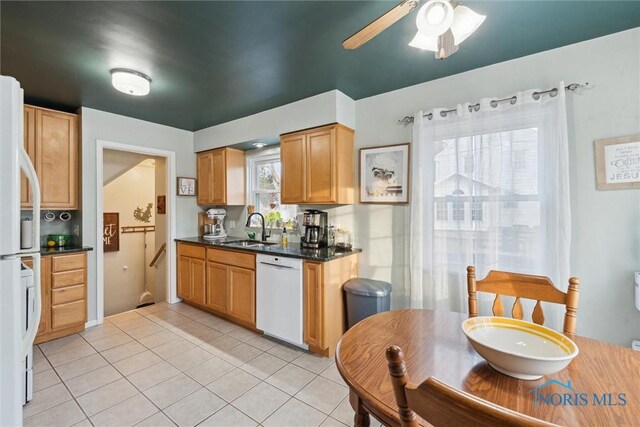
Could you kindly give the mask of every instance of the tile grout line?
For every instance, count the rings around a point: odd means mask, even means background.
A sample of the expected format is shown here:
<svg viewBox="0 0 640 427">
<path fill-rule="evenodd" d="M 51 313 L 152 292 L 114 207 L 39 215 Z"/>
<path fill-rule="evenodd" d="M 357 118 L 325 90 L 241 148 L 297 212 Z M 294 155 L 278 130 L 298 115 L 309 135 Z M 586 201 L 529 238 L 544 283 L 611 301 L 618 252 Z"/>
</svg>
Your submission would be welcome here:
<svg viewBox="0 0 640 427">
<path fill-rule="evenodd" d="M 312 371 L 302 366 L 297 365 L 293 362 L 307 354 L 303 351 L 291 360 L 286 359 L 275 354 L 268 352 L 278 345 L 288 348 L 290 347 L 276 340 L 271 340 L 263 335 L 259 334 L 254 334 L 257 336 L 249 336 L 241 339 L 230 334 L 239 329 L 245 330 L 251 334 L 255 333 L 240 326 L 231 329 L 226 332 L 221 331 L 210 325 L 199 321 L 198 319 L 205 319 L 206 316 L 198 315 L 195 319 L 167 305 L 150 313 L 140 313 L 135 311 L 135 309 L 124 313 L 136 313 L 137 316 L 133 316 L 133 318 L 125 320 L 122 323 L 138 319 L 143 320 L 147 320 L 163 329 L 138 338 L 135 338 L 124 329 L 120 328 L 117 324 L 105 319 L 105 323 L 109 324 L 117 329 L 119 332 L 108 336 L 112 336 L 121 332 L 133 340 L 130 342 L 136 342 L 146 349 L 142 351 L 150 351 L 157 356 L 163 361 L 170 364 L 175 368 L 179 370 L 179 373 L 166 379 L 150 388 L 158 386 L 181 374 L 195 381 L 191 376 L 185 373 L 185 371 L 198 367 L 211 360 L 211 358 L 216 357 L 233 366 L 232 370 L 216 378 L 206 385 L 203 385 L 196 381 L 199 387 L 198 389 L 184 396 L 167 406 L 167 408 L 199 391 L 203 389 L 211 393 L 225 403 L 223 407 L 215 411 L 199 423 L 201 423 L 210 417 L 214 415 L 224 408 L 230 405 L 236 410 L 253 420 L 252 417 L 233 405 L 233 403 L 262 383 L 275 388 L 288 396 L 284 403 L 276 408 L 265 417 L 265 420 L 269 418 L 283 406 L 293 399 L 307 406 L 316 410 L 325 417 L 322 422 L 326 421 L 328 418 L 335 419 L 330 415 L 340 404 L 345 399 L 341 399 L 340 402 L 331 409 L 328 414 L 296 397 L 301 391 L 317 378 L 320 377 L 334 384 L 340 385 L 344 387 L 344 384 L 340 384 L 329 378 L 323 377 L 322 374 L 331 367 L 331 362 L 318 373 Z M 168 332 L 173 334 L 180 339 L 184 340 L 194 345 L 194 349 L 197 348 L 205 351 L 211 355 L 212 357 L 193 366 L 183 371 L 172 364 L 162 356 L 156 353 L 153 349 L 160 346 L 151 348 L 139 342 L 139 340 L 151 335 L 163 332 Z M 208 388 L 208 386 L 236 370 L 239 369 L 257 379 L 258 383 L 246 390 L 239 396 L 229 402 Z M 267 379 L 289 366 L 290 364 L 313 375 L 314 376 L 292 395 L 280 388 L 267 382 Z M 265 354 L 274 357 L 286 364 L 263 379 L 256 376 L 242 367 L 246 365 L 258 357 Z M 209 341 L 203 341 L 199 339 L 192 341 L 176 333 L 176 330 L 180 330 L 181 325 L 194 322 L 198 324 L 197 329 L 201 327 L 205 332 L 209 330 L 215 331 L 221 335 Z M 246 344 L 260 352 L 257 355 L 241 363 L 239 367 L 220 356 L 242 344 Z M 82 335 L 78 334 L 83 340 L 86 343 L 100 355 L 107 363 L 110 366 L 135 389 L 138 393 L 142 394 L 145 399 L 149 400 L 158 411 L 146 418 L 145 420 L 155 415 L 159 412 L 173 421 L 174 421 L 164 410 L 160 408 L 146 396 L 145 392 L 139 388 L 129 380 L 128 375 L 126 375 L 113 365 L 119 361 L 113 363 L 105 358 L 99 350 L 95 347 Z M 222 337 L 227 337 L 238 341 L 238 344 L 224 350 L 219 350 L 221 353 L 214 353 L 202 347 Z M 174 325 L 169 321 L 175 321 L 175 318 L 168 321 L 160 317 L 154 316 L 157 319 L 150 318 L 155 312 L 168 310 L 190 320 Z M 259 337 L 269 340 L 274 345 L 265 350 L 248 342 Z M 61 379 L 55 367 L 50 366 L 69 392 L 71 399 L 77 403 L 87 420 L 91 421 L 77 401 L 76 397 L 69 390 L 64 380 Z M 163 362 L 158 362 L 128 374 L 131 375 Z M 123 402 L 119 402 L 93 415 L 95 416 Z M 120 379 L 116 380 L 83 394 L 79 397 L 108 385 Z M 212 318 L 218 319 L 224 322 L 229 321 L 211 314 Z M 102 351 L 106 351 L 131 343 L 128 342 Z M 125 360 L 131 357 L 134 357 L 141 353 L 137 353 L 120 360 Z M 134 327 L 128 330 L 133 330 L 146 327 L 144 325 L 139 327 Z M 50 364 L 48 357 L 42 353 Z M 188 332 L 184 332 L 188 335 L 193 336 Z M 254 420 L 258 422 L 261 426 L 261 422 Z M 181 307 L 176 305 L 176 308 Z M 176 340 L 166 342 L 171 342 Z"/>
</svg>

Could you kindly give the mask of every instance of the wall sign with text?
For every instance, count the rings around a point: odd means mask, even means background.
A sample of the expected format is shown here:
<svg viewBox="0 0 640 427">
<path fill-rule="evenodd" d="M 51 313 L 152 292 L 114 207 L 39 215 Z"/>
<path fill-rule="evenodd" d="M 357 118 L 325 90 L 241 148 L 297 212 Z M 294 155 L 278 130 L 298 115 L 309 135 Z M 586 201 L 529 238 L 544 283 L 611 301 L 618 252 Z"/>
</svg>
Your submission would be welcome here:
<svg viewBox="0 0 640 427">
<path fill-rule="evenodd" d="M 599 140 L 595 140 L 596 174 L 597 172 L 597 189 L 602 190 L 625 189 L 640 189 L 640 135 L 633 135 L 631 136 Z"/>
<path fill-rule="evenodd" d="M 103 213 L 103 249 L 105 253 L 119 251 L 119 213 Z"/>
</svg>

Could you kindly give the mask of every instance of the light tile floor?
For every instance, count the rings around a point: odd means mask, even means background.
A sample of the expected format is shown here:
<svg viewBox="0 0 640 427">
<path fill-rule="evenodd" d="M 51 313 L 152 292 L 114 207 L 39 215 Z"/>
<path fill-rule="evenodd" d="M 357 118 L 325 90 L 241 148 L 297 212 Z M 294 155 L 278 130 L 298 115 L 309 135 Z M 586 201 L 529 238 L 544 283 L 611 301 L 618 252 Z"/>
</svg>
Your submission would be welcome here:
<svg viewBox="0 0 640 427">
<path fill-rule="evenodd" d="M 334 360 L 317 356 L 262 336 L 215 316 L 182 303 L 172 305 L 161 303 L 106 318 L 102 325 L 88 329 L 84 332 L 34 346 L 34 399 L 23 409 L 25 426 L 175 426 L 337 426 L 352 425 L 353 413 L 347 398 L 348 390 L 337 371 Z"/>
</svg>

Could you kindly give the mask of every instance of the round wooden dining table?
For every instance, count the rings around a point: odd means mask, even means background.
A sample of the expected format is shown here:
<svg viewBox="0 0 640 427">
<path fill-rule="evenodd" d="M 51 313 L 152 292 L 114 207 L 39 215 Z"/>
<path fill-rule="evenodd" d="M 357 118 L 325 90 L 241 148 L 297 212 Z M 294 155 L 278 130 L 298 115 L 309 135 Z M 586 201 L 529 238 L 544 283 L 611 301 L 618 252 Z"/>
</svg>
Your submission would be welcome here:
<svg viewBox="0 0 640 427">
<path fill-rule="evenodd" d="M 603 426 L 640 426 L 640 352 L 580 336 L 571 337 L 579 348 L 579 354 L 563 371 L 532 381 L 520 380 L 497 372 L 472 349 L 460 327 L 467 315 L 459 313 L 412 309 L 384 312 L 365 319 L 347 331 L 339 342 L 336 353 L 336 361 L 339 372 L 350 388 L 350 403 L 356 412 L 354 422 L 355 426 L 368 426 L 372 415 L 385 425 L 399 426 L 400 422 L 389 373 L 385 352 L 390 345 L 399 345 L 403 350 L 410 382 L 418 384 L 432 376 L 449 385 L 499 405 L 558 425 Z M 546 399 L 535 398 L 536 393 L 545 393 Z M 420 425 L 430 425 L 421 418 Z M 566 393 L 571 395 L 568 399 L 563 397 Z M 549 380 L 558 380 L 547 385 Z"/>
</svg>

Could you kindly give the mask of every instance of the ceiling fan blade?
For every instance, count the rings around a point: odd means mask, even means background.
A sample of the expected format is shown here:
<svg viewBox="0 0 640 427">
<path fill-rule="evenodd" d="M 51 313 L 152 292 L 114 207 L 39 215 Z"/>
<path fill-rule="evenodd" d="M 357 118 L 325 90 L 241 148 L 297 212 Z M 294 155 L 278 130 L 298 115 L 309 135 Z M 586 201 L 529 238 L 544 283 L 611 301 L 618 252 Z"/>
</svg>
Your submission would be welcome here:
<svg viewBox="0 0 640 427">
<path fill-rule="evenodd" d="M 370 23 L 348 38 L 343 43 L 343 47 L 346 49 L 355 49 L 361 46 L 376 36 L 409 13 L 418 5 L 419 1 L 417 0 L 405 0 L 400 3 Z"/>
</svg>

